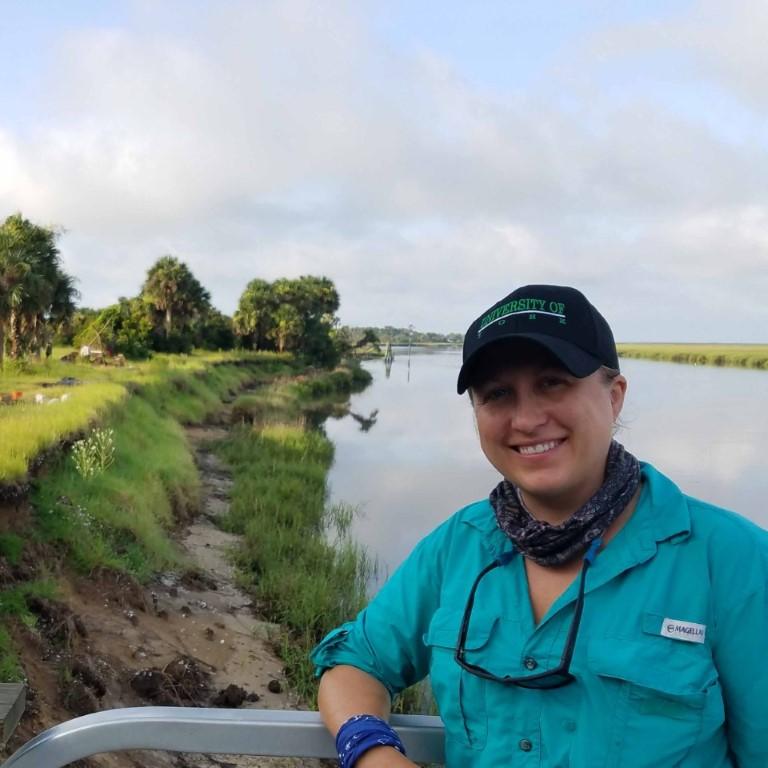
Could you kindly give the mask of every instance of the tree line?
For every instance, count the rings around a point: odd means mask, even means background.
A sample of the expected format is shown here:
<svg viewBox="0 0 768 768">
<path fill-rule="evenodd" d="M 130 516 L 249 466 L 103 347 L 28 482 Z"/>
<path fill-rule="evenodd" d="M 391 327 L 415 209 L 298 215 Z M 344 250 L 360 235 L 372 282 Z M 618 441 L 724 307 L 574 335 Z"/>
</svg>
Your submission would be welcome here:
<svg viewBox="0 0 768 768">
<path fill-rule="evenodd" d="M 73 346 L 98 346 L 106 352 L 136 359 L 145 358 L 156 352 L 190 352 L 193 348 L 230 350 L 234 348 L 298 352 L 311 363 L 330 367 L 355 349 L 381 343 L 461 343 L 460 334 L 436 334 L 395 327 L 370 328 L 340 327 L 338 322 L 339 294 L 330 278 L 319 276 L 303 276 L 295 279 L 251 280 L 245 287 L 232 318 L 212 307 L 210 294 L 184 262 L 172 255 L 163 255 L 149 269 L 138 294 L 101 309 L 77 307 L 79 297 L 75 278 L 64 271 L 56 243 L 60 232 L 33 223 L 17 213 L 7 217 L 0 227 L 0 368 L 7 358 L 20 361 L 29 356 L 51 356 L 54 344 Z"/>
<path fill-rule="evenodd" d="M 123 298 L 103 309 L 77 308 L 78 294 L 75 278 L 64 271 L 56 244 L 59 232 L 33 223 L 16 213 L 0 225 L 0 367 L 7 358 L 14 360 L 52 355 L 53 343 L 78 346 L 97 345 L 109 354 L 122 354 L 129 358 L 146 358 L 154 352 L 188 352 L 193 348 L 229 350 L 235 348 L 297 352 L 313 364 L 333 367 L 350 349 L 338 329 L 339 295 L 332 281 L 326 277 L 304 276 L 294 279 L 281 278 L 272 282 L 256 279 L 247 284 L 232 318 L 212 307 L 210 294 L 184 262 L 171 255 L 162 256 L 150 267 L 137 297 Z"/>
<path fill-rule="evenodd" d="M 448 333 L 424 332 L 409 328 L 402 328 L 390 326 L 378 327 L 365 327 L 345 326 L 339 329 L 339 333 L 345 335 L 353 347 L 368 344 L 385 344 L 390 343 L 394 345 L 421 344 L 449 344 L 460 345 L 463 341 L 463 335 L 459 333 Z"/>
</svg>

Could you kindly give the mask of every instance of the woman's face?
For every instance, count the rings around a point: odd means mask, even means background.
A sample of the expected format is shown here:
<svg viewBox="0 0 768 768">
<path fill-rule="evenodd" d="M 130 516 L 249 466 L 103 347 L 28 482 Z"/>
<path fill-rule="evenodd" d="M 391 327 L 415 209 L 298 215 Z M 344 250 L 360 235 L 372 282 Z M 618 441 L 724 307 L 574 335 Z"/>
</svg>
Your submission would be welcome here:
<svg viewBox="0 0 768 768">
<path fill-rule="evenodd" d="M 590 498 L 602 484 L 614 423 L 621 410 L 627 382 L 621 374 L 609 380 L 602 369 L 582 379 L 572 376 L 548 355 L 538 354 L 519 364 L 490 367 L 471 390 L 481 447 L 487 458 L 504 477 L 521 489 L 525 503 L 533 514 L 540 513 L 545 520 L 548 512 L 556 520 L 568 516 Z"/>
</svg>

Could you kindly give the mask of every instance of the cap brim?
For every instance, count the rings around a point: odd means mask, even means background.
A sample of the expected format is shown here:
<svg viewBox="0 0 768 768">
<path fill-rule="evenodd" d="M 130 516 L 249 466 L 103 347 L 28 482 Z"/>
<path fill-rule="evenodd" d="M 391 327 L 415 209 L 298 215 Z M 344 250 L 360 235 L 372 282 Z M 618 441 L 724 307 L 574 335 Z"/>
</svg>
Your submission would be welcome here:
<svg viewBox="0 0 768 768">
<path fill-rule="evenodd" d="M 598 369 L 603 364 L 598 358 L 586 352 L 570 342 L 543 334 L 527 333 L 518 333 L 507 336 L 497 337 L 475 350 L 471 356 L 463 363 L 458 376 L 457 387 L 458 394 L 462 394 L 470 387 L 472 373 L 480 355 L 494 344 L 512 341 L 516 339 L 522 339 L 534 342 L 547 350 L 574 376 L 578 378 L 585 378 Z M 511 353 L 504 362 L 515 363 L 521 359 Z"/>
</svg>

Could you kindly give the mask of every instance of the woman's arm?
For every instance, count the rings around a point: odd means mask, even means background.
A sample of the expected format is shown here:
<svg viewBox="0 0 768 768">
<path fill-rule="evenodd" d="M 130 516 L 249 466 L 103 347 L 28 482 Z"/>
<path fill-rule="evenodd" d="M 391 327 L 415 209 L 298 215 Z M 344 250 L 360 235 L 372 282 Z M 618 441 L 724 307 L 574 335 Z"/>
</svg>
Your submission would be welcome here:
<svg viewBox="0 0 768 768">
<path fill-rule="evenodd" d="M 371 714 L 386 720 L 390 713 L 390 695 L 386 688 L 372 676 L 352 666 L 341 665 L 327 670 L 322 676 L 318 696 L 318 705 L 323 720 L 330 733 L 335 736 L 342 724 L 352 716 L 358 714 Z M 392 747 L 377 747 L 366 752 L 356 763 L 356 768 L 404 768 L 415 765 Z"/>
<path fill-rule="evenodd" d="M 378 680 L 353 666 L 341 665 L 325 671 L 321 679 L 318 696 L 318 704 L 323 721 L 330 732 L 335 735 L 343 723 L 355 714 L 371 714 L 386 720 L 390 713 L 390 697 L 388 691 Z"/>
</svg>

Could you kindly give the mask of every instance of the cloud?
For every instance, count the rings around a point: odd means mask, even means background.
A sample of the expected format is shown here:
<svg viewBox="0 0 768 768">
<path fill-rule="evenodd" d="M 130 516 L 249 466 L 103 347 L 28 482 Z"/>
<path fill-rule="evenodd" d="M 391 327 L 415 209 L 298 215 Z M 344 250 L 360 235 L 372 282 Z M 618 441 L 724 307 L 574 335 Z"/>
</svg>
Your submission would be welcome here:
<svg viewBox="0 0 768 768">
<path fill-rule="evenodd" d="M 764 54 L 765 41 L 768 30 L 768 6 L 764 3 L 755 3 L 748 0 L 735 0 L 726 5 L 712 0 L 702 0 L 686 20 L 687 29 L 677 28 L 680 34 L 687 33 L 689 44 L 698 64 L 717 80 L 724 88 L 735 93 L 764 116 L 768 108 L 768 58 Z"/>
<path fill-rule="evenodd" d="M 675 294 L 684 318 L 696 317 L 702 296 L 721 302 L 739 280 L 751 305 L 765 288 L 768 155 L 763 140 L 746 132 L 738 142 L 728 140 L 697 112 L 672 105 L 667 85 L 654 70 L 633 81 L 643 65 L 662 55 L 685 63 L 673 79 L 679 93 L 717 86 L 757 110 L 766 67 L 760 63 L 740 81 L 729 58 L 747 21 L 746 4 L 730 5 L 716 41 L 712 3 L 650 23 L 643 21 L 608 25 L 564 49 L 559 60 L 525 88 L 488 87 L 467 76 L 460 61 L 437 49 L 403 49 L 382 36 L 366 3 L 274 0 L 257 4 L 134 4 L 126 22 L 64 32 L 43 86 L 49 97 L 44 120 L 22 127 L 0 124 L 0 206 L 68 229 L 60 244 L 69 267 L 79 275 L 85 302 L 100 305 L 137 289 L 145 270 L 161 253 L 172 252 L 187 260 L 224 311 L 231 311 L 248 279 L 321 272 L 341 287 L 343 319 L 355 323 L 408 324 L 436 330 L 461 330 L 482 308 L 522 282 L 541 281 L 576 283 L 612 310 L 627 337 L 664 338 L 669 321 L 638 315 L 637 302 Z M 725 319 L 730 339 L 745 334 L 753 316 L 745 311 Z M 744 37 L 739 62 L 760 57 L 759 34 Z M 683 319 L 678 337 L 698 338 L 704 327 Z M 436 327 L 430 299 L 452 308 Z"/>
</svg>

